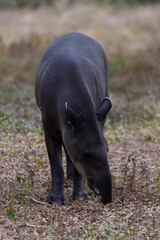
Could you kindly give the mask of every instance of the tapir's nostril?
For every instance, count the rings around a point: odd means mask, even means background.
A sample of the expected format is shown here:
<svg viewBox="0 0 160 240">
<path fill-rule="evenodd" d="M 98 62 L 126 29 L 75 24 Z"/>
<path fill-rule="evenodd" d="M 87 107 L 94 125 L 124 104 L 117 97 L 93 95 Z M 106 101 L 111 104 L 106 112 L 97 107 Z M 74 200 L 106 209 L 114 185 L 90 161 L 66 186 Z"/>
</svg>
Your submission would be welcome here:
<svg viewBox="0 0 160 240">
<path fill-rule="evenodd" d="M 100 195 L 100 191 L 98 189 L 94 184 L 93 187 L 95 194 L 99 196 Z"/>
<path fill-rule="evenodd" d="M 88 179 L 88 185 L 90 189 L 94 191 L 95 194 L 99 196 L 100 194 L 100 192 L 94 183 L 93 179 L 90 177 Z"/>
</svg>

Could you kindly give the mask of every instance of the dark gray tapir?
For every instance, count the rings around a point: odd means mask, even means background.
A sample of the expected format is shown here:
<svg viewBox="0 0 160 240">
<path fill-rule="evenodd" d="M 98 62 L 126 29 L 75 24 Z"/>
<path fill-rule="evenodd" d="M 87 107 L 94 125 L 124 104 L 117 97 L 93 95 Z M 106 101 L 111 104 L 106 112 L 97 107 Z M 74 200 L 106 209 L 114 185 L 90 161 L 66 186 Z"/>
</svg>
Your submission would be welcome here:
<svg viewBox="0 0 160 240">
<path fill-rule="evenodd" d="M 81 200 L 87 198 L 87 194 L 84 183 L 84 178 L 88 181 L 88 185 L 96 194 L 101 195 L 101 199 L 104 204 L 112 202 L 112 186 L 111 175 L 107 157 L 107 153 L 108 149 L 106 141 L 103 135 L 103 128 L 106 117 L 111 108 L 111 103 L 108 92 L 108 83 L 107 76 L 108 74 L 106 57 L 103 49 L 96 41 L 91 38 L 79 33 L 71 33 L 60 37 L 51 44 L 45 53 L 41 60 L 37 71 L 36 82 L 36 97 L 37 103 L 41 111 L 47 149 L 50 162 L 52 177 L 52 187 L 49 195 L 46 201 L 51 204 L 65 204 L 64 191 L 64 174 L 62 162 L 62 145 L 65 151 L 67 162 L 67 178 L 73 179 L 73 190 L 72 199 Z"/>
</svg>

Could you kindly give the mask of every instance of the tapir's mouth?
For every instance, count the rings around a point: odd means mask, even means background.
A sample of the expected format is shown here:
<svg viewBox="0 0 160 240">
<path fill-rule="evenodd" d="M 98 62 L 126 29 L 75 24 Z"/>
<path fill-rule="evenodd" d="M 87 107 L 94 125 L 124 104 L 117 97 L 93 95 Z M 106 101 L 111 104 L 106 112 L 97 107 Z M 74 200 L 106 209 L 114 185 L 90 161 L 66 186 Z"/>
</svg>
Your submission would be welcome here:
<svg viewBox="0 0 160 240">
<path fill-rule="evenodd" d="M 91 177 L 89 178 L 88 179 L 88 185 L 90 189 L 94 191 L 95 194 L 99 196 L 100 194 L 100 192 L 94 183 L 93 179 Z"/>
</svg>

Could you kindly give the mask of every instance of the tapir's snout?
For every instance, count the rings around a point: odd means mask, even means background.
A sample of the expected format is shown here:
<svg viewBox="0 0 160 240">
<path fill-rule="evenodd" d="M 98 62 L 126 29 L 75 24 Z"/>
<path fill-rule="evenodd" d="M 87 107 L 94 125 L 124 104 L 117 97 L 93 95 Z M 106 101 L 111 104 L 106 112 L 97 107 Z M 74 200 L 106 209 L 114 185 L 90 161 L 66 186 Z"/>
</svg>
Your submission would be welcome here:
<svg viewBox="0 0 160 240">
<path fill-rule="evenodd" d="M 88 181 L 88 185 L 90 189 L 94 191 L 95 194 L 99 196 L 100 195 L 101 195 L 101 199 L 102 203 L 107 204 L 107 203 L 111 203 L 112 201 L 112 184 L 110 171 L 107 175 L 106 173 L 104 177 L 103 174 L 100 178 L 92 177 L 94 178 L 89 178 Z"/>
<path fill-rule="evenodd" d="M 100 182 L 97 182 L 97 187 L 99 190 L 101 195 L 101 199 L 102 203 L 107 204 L 107 203 L 111 203 L 112 201 L 112 180 L 110 171 L 108 171 L 105 175 Z"/>
</svg>

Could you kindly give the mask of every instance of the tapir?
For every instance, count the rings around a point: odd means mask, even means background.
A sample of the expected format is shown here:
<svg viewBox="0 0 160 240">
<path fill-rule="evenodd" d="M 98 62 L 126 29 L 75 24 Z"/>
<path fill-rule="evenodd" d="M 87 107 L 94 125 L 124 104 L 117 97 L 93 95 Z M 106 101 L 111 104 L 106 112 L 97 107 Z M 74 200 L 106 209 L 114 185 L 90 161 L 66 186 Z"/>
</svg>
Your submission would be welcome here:
<svg viewBox="0 0 160 240">
<path fill-rule="evenodd" d="M 85 179 L 87 180 L 89 188 L 93 190 L 97 195 L 101 195 L 101 202 L 105 204 L 112 202 L 112 182 L 110 169 L 107 157 L 108 148 L 107 143 L 103 134 L 103 130 L 106 117 L 111 108 L 111 102 L 108 91 L 108 72 L 107 59 L 104 50 L 98 42 L 91 38 L 80 33 L 70 33 L 59 37 L 53 41 L 46 51 L 41 60 L 37 69 L 35 89 L 36 100 L 41 112 L 43 126 L 47 150 L 50 163 L 52 179 L 52 186 L 49 195 L 45 201 L 53 205 L 66 203 L 64 195 L 64 173 L 62 159 L 62 146 L 66 155 L 67 165 L 67 178 L 73 179 L 73 192 L 71 198 L 74 200 L 81 200 L 86 199 L 88 195 L 85 189 Z"/>
</svg>

